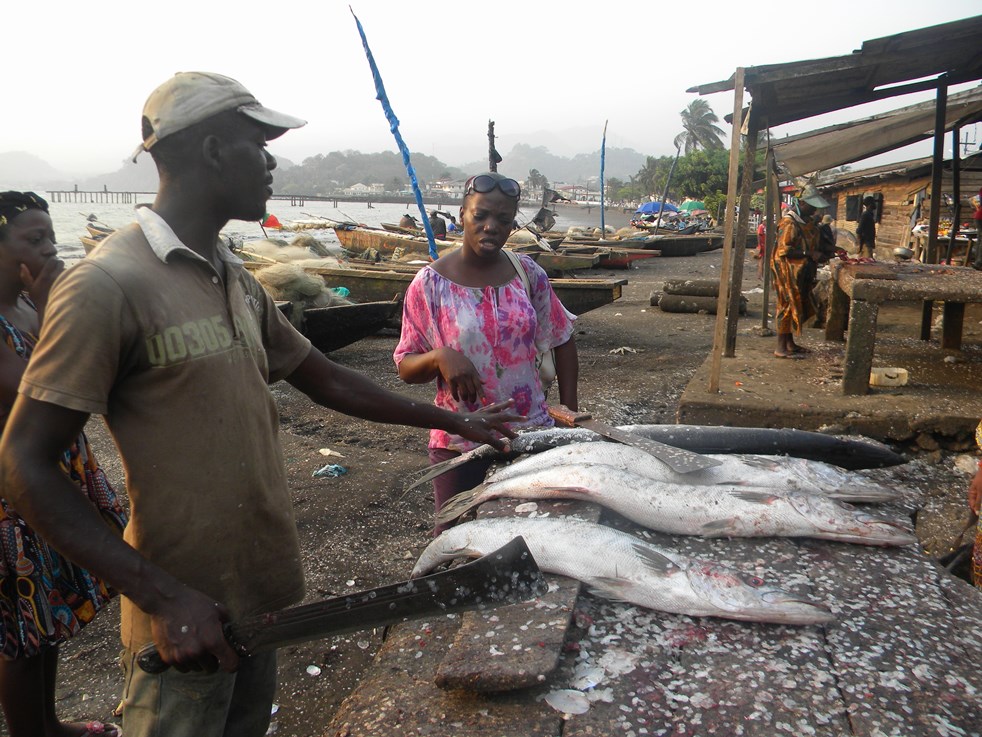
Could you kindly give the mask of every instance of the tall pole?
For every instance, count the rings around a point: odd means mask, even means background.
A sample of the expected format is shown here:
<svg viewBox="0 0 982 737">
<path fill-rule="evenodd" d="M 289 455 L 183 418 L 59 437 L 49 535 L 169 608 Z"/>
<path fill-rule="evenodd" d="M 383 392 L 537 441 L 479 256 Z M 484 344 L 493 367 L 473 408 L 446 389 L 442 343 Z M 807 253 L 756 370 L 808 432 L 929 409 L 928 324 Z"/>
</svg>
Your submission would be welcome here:
<svg viewBox="0 0 982 737">
<path fill-rule="evenodd" d="M 497 172 L 497 164 L 502 161 L 502 158 L 497 151 L 495 146 L 494 121 L 489 120 L 488 125 L 488 135 L 489 147 L 488 151 L 489 167 L 489 172 Z"/>
<path fill-rule="evenodd" d="M 729 299 L 729 276 L 733 239 L 735 206 L 737 197 L 737 185 L 739 166 L 739 147 L 742 124 L 744 81 L 744 67 L 737 67 L 734 74 L 734 111 L 732 121 L 732 128 L 724 234 L 724 250 L 722 258 L 719 293 L 717 303 L 716 320 L 711 361 L 710 378 L 708 389 L 709 393 L 718 393 L 720 377 L 722 353 L 725 341 L 726 309 Z"/>
<path fill-rule="evenodd" d="M 929 237 L 926 258 L 927 263 L 937 263 L 939 254 L 938 237 L 942 196 L 943 147 L 944 141 L 946 118 L 947 86 L 948 74 L 943 74 L 938 78 L 934 135 L 934 147 L 932 163 L 931 206 L 929 222 Z"/>
<path fill-rule="evenodd" d="M 608 121 L 605 121 L 602 140 L 600 160 L 600 194 L 601 228 L 601 238 L 606 238 L 605 221 L 604 171 L 605 165 L 605 148 L 606 134 Z"/>
<path fill-rule="evenodd" d="M 779 183 L 776 171 L 776 164 L 773 150 L 768 142 L 766 174 L 766 218 L 765 247 L 762 259 L 763 299 L 761 326 L 762 334 L 769 330 L 768 316 L 771 280 L 770 262 L 776 242 L 777 223 L 781 216 Z"/>
<path fill-rule="evenodd" d="M 961 129 L 957 126 L 952 129 L 953 150 L 952 163 L 952 187 L 954 200 L 953 205 L 952 225 L 949 231 L 949 240 L 945 262 L 950 264 L 952 254 L 959 228 L 959 222 L 961 214 L 960 167 L 960 149 L 959 142 Z M 970 254 L 966 251 L 966 262 Z"/>
<path fill-rule="evenodd" d="M 739 318 L 739 307 L 749 225 L 749 216 L 751 192 L 754 175 L 757 134 L 757 124 L 749 113 L 750 121 L 744 144 L 744 158 L 740 200 L 740 209 L 732 253 L 732 266 L 727 314 L 724 355 L 732 358 L 735 354 L 736 329 Z"/>
<path fill-rule="evenodd" d="M 680 153 L 681 148 L 680 144 L 677 148 L 676 155 L 672 163 L 665 185 L 660 203 L 659 212 L 654 231 L 656 233 L 662 222 L 664 215 L 664 210 L 669 190 L 670 185 Z"/>
</svg>

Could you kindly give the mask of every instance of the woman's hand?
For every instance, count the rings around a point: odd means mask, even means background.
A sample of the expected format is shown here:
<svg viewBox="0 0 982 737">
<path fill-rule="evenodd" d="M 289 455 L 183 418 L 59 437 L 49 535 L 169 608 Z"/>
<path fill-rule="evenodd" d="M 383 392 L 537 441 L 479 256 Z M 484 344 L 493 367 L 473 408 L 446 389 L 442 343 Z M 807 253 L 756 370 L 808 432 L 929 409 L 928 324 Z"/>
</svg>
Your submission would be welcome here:
<svg viewBox="0 0 982 737">
<path fill-rule="evenodd" d="M 437 350 L 437 362 L 440 374 L 449 386 L 454 401 L 478 404 L 483 397 L 483 383 L 477 370 L 469 359 L 457 350 L 447 347 L 443 347 Z"/>
<path fill-rule="evenodd" d="M 456 433 L 470 440 L 491 445 L 500 450 L 508 451 L 508 443 L 500 437 L 515 438 L 517 434 L 508 427 L 508 423 L 521 422 L 528 419 L 513 410 L 514 399 L 508 400 L 483 407 L 472 413 L 461 413 L 455 416 L 460 420 Z"/>
<path fill-rule="evenodd" d="M 973 478 L 969 487 L 968 494 L 968 504 L 970 508 L 975 514 L 979 514 L 980 508 L 980 503 L 982 503 L 982 463 L 980 467 Z"/>
<path fill-rule="evenodd" d="M 51 287 L 60 274 L 64 271 L 64 262 L 57 258 L 50 258 L 45 263 L 37 275 L 32 274 L 27 265 L 22 263 L 20 267 L 20 277 L 25 289 L 37 309 L 39 322 L 43 321 L 43 316 Z"/>
</svg>

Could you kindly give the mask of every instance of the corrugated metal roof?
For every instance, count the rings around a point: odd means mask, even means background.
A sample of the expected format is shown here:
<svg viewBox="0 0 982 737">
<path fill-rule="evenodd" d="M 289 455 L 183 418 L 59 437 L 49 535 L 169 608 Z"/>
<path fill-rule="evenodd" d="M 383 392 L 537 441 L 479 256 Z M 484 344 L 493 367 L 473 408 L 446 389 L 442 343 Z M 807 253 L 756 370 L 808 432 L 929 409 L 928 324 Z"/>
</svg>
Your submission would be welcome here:
<svg viewBox="0 0 982 737">
<path fill-rule="evenodd" d="M 934 136 L 936 102 L 929 101 L 880 114 L 772 141 L 775 157 L 787 173 L 794 176 L 827 169 L 865 159 Z M 951 95 L 947 98 L 945 130 L 982 120 L 982 85 L 967 91 Z"/>
<path fill-rule="evenodd" d="M 867 41 L 850 55 L 745 68 L 745 86 L 753 98 L 752 114 L 758 130 L 877 100 L 933 88 L 937 83 L 933 80 L 910 82 L 947 73 L 950 85 L 982 79 L 982 15 Z M 704 95 L 733 89 L 734 79 L 732 75 L 728 80 L 695 86 L 686 91 Z"/>
</svg>

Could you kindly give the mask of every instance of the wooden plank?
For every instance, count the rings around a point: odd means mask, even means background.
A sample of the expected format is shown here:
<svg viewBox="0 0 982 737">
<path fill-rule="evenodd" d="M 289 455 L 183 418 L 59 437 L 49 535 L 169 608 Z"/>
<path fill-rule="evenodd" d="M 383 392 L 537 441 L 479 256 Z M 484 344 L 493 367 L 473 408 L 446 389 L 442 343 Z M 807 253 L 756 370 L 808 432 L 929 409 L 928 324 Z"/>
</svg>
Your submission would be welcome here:
<svg viewBox="0 0 982 737">
<path fill-rule="evenodd" d="M 437 670 L 435 683 L 445 690 L 465 689 L 482 693 L 528 687 L 542 683 L 557 668 L 581 584 L 578 580 L 548 574 L 549 593 L 531 602 L 501 607 L 489 612 L 468 612 L 463 616 L 461 626 L 451 649 Z M 571 516 L 593 522 L 599 518 L 599 507 L 569 500 L 554 502 L 538 502 L 536 514 Z M 493 501 L 480 506 L 478 519 L 518 515 L 514 508 L 522 502 L 506 499 Z"/>
<path fill-rule="evenodd" d="M 729 162 L 728 187 L 724 231 L 724 248 L 720 278 L 720 296 L 725 304 L 729 299 L 729 278 L 731 254 L 733 250 L 734 212 L 736 203 L 741 119 L 744 88 L 744 67 L 737 67 L 734 76 L 734 115 Z M 718 393 L 722 359 L 724 348 L 726 325 L 726 310 L 719 310 L 716 317 L 708 393 Z"/>
<path fill-rule="evenodd" d="M 434 685 L 436 668 L 449 650 L 460 619 L 452 615 L 427 622 L 411 622 L 391 628 L 377 656 L 372 677 L 362 680 L 341 706 L 323 734 L 335 737 L 441 737 L 456 733 L 470 737 L 500 737 L 504 735 L 527 735 L 531 737 L 555 737 L 561 733 L 561 716 L 525 691 L 489 696 L 464 691 L 449 693 Z"/>
</svg>

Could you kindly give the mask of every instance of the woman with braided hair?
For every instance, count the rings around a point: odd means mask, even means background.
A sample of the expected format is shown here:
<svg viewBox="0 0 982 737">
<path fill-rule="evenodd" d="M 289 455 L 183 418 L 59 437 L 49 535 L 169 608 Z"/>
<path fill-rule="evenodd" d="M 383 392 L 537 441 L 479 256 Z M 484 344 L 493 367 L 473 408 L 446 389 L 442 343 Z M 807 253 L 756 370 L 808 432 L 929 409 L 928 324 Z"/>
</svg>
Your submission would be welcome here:
<svg viewBox="0 0 982 737">
<path fill-rule="evenodd" d="M 78 633 L 114 595 L 103 583 L 53 550 L 23 521 L 5 499 L 0 499 L 0 700 L 11 737 L 83 737 L 119 734 L 115 727 L 98 722 L 60 723 L 55 712 L 55 689 L 59 643 Z M 56 256 L 55 237 L 46 201 L 31 192 L 0 192 L 0 334 L 6 347 L 0 345 L 0 429 L 4 425 L 15 398 L 20 378 L 37 341 L 50 287 L 65 266 Z M 61 458 L 62 469 L 101 512 L 106 523 L 121 531 L 127 515 L 95 459 L 83 434 Z"/>
</svg>

